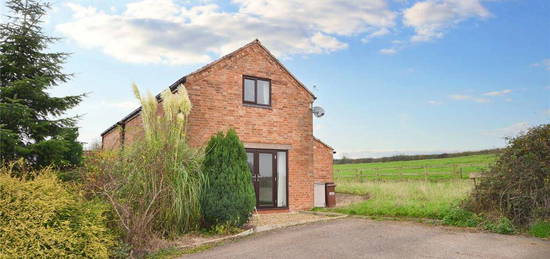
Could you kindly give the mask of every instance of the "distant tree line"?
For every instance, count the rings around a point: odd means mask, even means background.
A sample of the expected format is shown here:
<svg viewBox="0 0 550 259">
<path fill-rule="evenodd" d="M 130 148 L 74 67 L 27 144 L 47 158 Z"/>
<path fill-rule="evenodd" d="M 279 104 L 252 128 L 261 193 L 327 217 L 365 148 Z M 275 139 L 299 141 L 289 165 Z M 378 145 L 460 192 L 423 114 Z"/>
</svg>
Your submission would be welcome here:
<svg viewBox="0 0 550 259">
<path fill-rule="evenodd" d="M 491 154 L 497 154 L 501 152 L 501 149 L 489 149 L 485 150 L 475 151 L 470 151 L 454 153 L 431 154 L 419 155 L 397 155 L 389 157 L 375 158 L 360 158 L 354 159 L 348 158 L 344 155 L 341 159 L 334 159 L 334 164 L 341 164 L 364 163 L 384 162 L 399 161 L 405 161 L 427 159 L 431 159 L 448 158 L 464 156 L 470 155 Z"/>
</svg>

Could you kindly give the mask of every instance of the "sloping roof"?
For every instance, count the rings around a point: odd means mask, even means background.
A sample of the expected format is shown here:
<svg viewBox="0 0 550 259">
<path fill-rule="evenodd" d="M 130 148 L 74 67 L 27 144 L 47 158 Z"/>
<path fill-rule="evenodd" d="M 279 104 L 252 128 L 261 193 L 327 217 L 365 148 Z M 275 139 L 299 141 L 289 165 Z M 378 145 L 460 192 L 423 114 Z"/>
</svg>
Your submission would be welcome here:
<svg viewBox="0 0 550 259">
<path fill-rule="evenodd" d="M 273 55 L 267 48 L 262 45 L 258 39 L 256 39 L 251 42 L 228 54 L 219 58 L 216 60 L 181 78 L 168 87 L 173 93 L 180 84 L 184 84 L 186 80 L 186 77 L 199 73 L 224 60 L 233 56 L 237 53 L 246 48 L 252 45 L 256 44 L 262 48 L 282 69 L 290 75 L 292 79 L 296 81 L 301 88 L 302 88 L 316 100 L 316 96 L 301 82 Z M 137 115 L 141 110 L 141 106 L 136 109 L 126 116 L 121 120 L 110 127 L 101 133 L 101 136 L 103 136 L 107 133 L 113 129 L 118 125 L 121 125 Z M 159 102 L 160 100 L 160 93 L 156 97 Z"/>
<path fill-rule="evenodd" d="M 141 106 L 134 110 L 122 119 L 116 123 L 111 126 L 101 133 L 101 137 L 107 133 L 115 128 L 116 126 L 124 124 L 126 122 L 139 114 L 142 108 Z M 180 84 L 184 84 L 186 80 L 186 77 L 184 76 L 169 86 L 169 89 L 173 92 L 175 91 Z M 161 98 L 160 93 L 156 95 L 156 99 L 160 102 Z"/>
<path fill-rule="evenodd" d="M 313 137 L 315 141 L 316 141 L 325 146 L 334 151 L 334 148 L 333 148 L 319 139 L 315 137 Z"/>
</svg>

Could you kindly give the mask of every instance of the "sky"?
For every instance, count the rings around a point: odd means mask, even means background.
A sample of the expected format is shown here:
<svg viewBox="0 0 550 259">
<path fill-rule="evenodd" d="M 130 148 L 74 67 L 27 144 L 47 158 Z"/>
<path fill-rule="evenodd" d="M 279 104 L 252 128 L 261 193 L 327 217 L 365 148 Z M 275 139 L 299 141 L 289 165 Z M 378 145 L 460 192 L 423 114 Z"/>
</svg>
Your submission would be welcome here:
<svg viewBox="0 0 550 259">
<path fill-rule="evenodd" d="M 52 95 L 58 96 L 88 93 L 84 101 L 68 114 L 80 116 L 80 140 L 89 144 L 100 140 L 100 133 L 139 106 L 130 89 L 134 81 L 141 89 L 158 93 L 183 76 L 257 38 L 301 81 L 318 97 L 314 104 L 327 110 L 324 117 L 314 119 L 314 135 L 336 149 L 336 157 L 378 157 L 399 154 L 420 154 L 465 151 L 504 147 L 506 137 L 514 136 L 530 127 L 550 122 L 550 0 L 336 0 L 314 1 L 279 0 L 187 1 L 164 0 L 110 1 L 54 1 L 44 23 L 44 33 L 62 38 L 49 49 L 72 53 L 65 66 L 65 72 L 74 73 L 72 80 L 51 90 Z M 6 14 L 5 1 L 1 0 L 1 14 Z"/>
</svg>

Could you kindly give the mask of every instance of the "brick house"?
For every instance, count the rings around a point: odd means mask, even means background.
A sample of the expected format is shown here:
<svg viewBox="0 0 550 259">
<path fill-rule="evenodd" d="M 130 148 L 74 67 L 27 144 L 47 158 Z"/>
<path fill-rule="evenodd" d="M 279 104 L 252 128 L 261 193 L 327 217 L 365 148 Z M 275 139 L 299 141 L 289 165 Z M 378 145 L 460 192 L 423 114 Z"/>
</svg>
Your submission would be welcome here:
<svg viewBox="0 0 550 259">
<path fill-rule="evenodd" d="M 180 84 L 184 84 L 187 90 L 193 106 L 188 121 L 188 141 L 191 146 L 200 146 L 206 144 L 211 136 L 218 132 L 234 128 L 245 146 L 253 175 L 253 181 L 256 192 L 258 209 L 289 211 L 311 209 L 314 202 L 314 183 L 332 182 L 333 149 L 313 136 L 313 124 L 312 105 L 316 97 L 280 63 L 257 39 L 256 40 L 178 80 L 169 87 L 174 92 Z M 138 108 L 101 134 L 103 149 L 113 149 L 129 143 L 143 135 L 140 114 L 141 109 Z"/>
</svg>

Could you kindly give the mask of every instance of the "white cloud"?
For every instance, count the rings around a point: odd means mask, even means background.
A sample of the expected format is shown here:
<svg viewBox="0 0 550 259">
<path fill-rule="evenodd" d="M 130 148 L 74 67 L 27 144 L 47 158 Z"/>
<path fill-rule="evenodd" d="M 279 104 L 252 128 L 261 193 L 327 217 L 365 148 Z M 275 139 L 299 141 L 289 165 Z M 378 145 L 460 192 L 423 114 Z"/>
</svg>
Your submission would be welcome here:
<svg viewBox="0 0 550 259">
<path fill-rule="evenodd" d="M 433 100 L 429 100 L 428 103 L 429 104 L 434 105 L 438 105 L 442 104 L 442 102 Z"/>
<path fill-rule="evenodd" d="M 476 17 L 479 18 L 486 18 L 492 16 L 481 4 L 481 0 L 427 0 L 415 3 L 412 7 L 405 10 L 403 14 L 403 23 L 407 26 L 414 28 L 416 34 L 410 39 L 413 41 L 428 41 L 442 37 L 447 29 L 467 19 Z"/>
<path fill-rule="evenodd" d="M 550 59 L 545 59 L 541 61 L 533 64 L 531 64 L 531 66 L 536 67 L 542 67 L 546 70 L 550 71 Z"/>
<path fill-rule="evenodd" d="M 454 100 L 465 101 L 472 101 L 480 103 L 485 103 L 490 102 L 490 100 L 486 98 L 483 98 L 475 97 L 467 95 L 453 94 L 448 97 Z"/>
<path fill-rule="evenodd" d="M 397 51 L 395 48 L 382 48 L 384 49 L 380 49 L 379 51 L 381 54 L 392 55 L 398 52 Z"/>
<path fill-rule="evenodd" d="M 550 109 L 547 109 L 543 111 L 543 114 L 546 115 L 550 116 Z"/>
<path fill-rule="evenodd" d="M 487 135 L 501 137 L 513 137 L 525 131 L 530 128 L 530 125 L 526 122 L 517 122 L 519 123 L 512 124 L 512 125 L 501 128 L 491 130 L 483 131 L 482 133 L 483 135 Z"/>
<path fill-rule="evenodd" d="M 216 4 L 206 4 L 189 7 L 180 6 L 171 0 L 144 0 L 128 4 L 122 12 L 116 13 L 72 3 L 67 4 L 74 14 L 71 21 L 57 26 L 58 30 L 84 47 L 100 49 L 106 54 L 124 62 L 140 63 L 188 64 L 205 63 L 215 57 L 225 54 L 258 37 L 276 56 L 283 57 L 298 54 L 316 54 L 332 52 L 348 47 L 346 43 L 342 42 L 337 38 L 369 33 L 380 36 L 395 25 L 396 14 L 390 10 L 384 0 L 350 0 L 304 1 L 292 0 L 279 1 L 267 0 L 233 0 L 238 9 L 232 12 L 222 11 Z"/>
<path fill-rule="evenodd" d="M 367 36 L 360 40 L 364 43 L 368 43 L 371 39 L 381 37 L 390 34 L 391 32 L 388 28 L 384 27 L 367 35 Z"/>
<path fill-rule="evenodd" d="M 392 40 L 391 42 L 391 46 L 386 48 L 381 49 L 380 48 L 379 53 L 384 54 L 391 55 L 395 54 L 408 46 L 407 45 L 406 43 L 400 40 Z"/>
<path fill-rule="evenodd" d="M 358 33 L 367 31 L 373 28 L 393 27 L 396 14 L 388 9 L 387 3 L 383 0 L 336 0 L 314 1 L 284 0 L 234 0 L 234 2 L 240 5 L 240 13 L 254 16 L 258 16 L 279 23 L 289 23 L 295 26 L 304 25 L 329 34 L 348 35 L 354 35 Z"/>
<path fill-rule="evenodd" d="M 488 96 L 499 96 L 507 94 L 512 92 L 512 90 L 508 89 L 504 89 L 506 90 L 496 91 L 492 91 L 484 93 L 483 95 Z"/>
<path fill-rule="evenodd" d="M 314 52 L 318 53 L 323 51 L 326 52 L 330 52 L 335 51 L 339 49 L 346 48 L 347 44 L 339 41 L 335 38 L 327 35 L 320 32 L 317 32 L 311 39 L 312 42 L 317 46 L 318 46 L 317 50 Z"/>
<path fill-rule="evenodd" d="M 492 100 L 484 97 L 472 96 L 472 95 L 452 94 L 454 95 L 449 95 L 449 98 L 454 100 L 463 101 L 472 101 L 480 103 L 486 103 L 491 101 Z M 491 91 L 483 93 L 482 96 L 493 97 L 506 95 L 512 92 L 512 90 L 508 89 L 503 89 L 505 90 L 495 91 Z M 511 102 L 512 100 L 511 98 L 510 98 L 503 99 L 507 102 Z"/>
<path fill-rule="evenodd" d="M 452 99 L 457 100 L 468 100 L 472 98 L 471 96 L 463 95 L 456 94 L 448 96 Z"/>
</svg>

